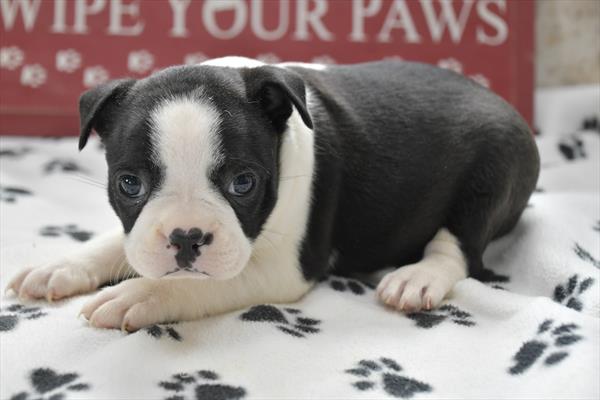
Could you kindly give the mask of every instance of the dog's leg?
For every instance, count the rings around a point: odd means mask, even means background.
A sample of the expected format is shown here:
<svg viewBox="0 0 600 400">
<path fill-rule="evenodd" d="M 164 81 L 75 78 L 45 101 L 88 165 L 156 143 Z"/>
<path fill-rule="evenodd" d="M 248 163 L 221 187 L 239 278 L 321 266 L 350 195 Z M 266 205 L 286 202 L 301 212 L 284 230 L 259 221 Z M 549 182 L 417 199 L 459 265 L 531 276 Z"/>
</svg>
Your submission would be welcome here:
<svg viewBox="0 0 600 400">
<path fill-rule="evenodd" d="M 104 328 L 120 328 L 129 332 L 157 323 L 177 321 L 194 320 L 210 315 L 219 314 L 263 303 L 287 303 L 296 301 L 310 290 L 312 283 L 306 281 L 299 270 L 291 268 L 287 270 L 280 265 L 250 262 L 242 272 L 234 278 L 225 280 L 177 278 L 165 279 L 134 278 L 103 290 L 83 307 L 82 313 L 92 326 Z"/>
<path fill-rule="evenodd" d="M 402 311 L 413 312 L 422 309 L 431 309 L 437 307 L 458 281 L 467 277 L 467 262 L 460 246 L 458 239 L 443 227 L 425 247 L 423 259 L 417 263 L 401 267 L 396 270 L 385 275 L 377 287 L 377 295 L 383 303 Z"/>
<path fill-rule="evenodd" d="M 93 291 L 103 284 L 112 281 L 118 281 L 134 273 L 127 263 L 123 249 L 124 233 L 120 230 L 105 234 L 86 243 L 78 250 L 61 259 L 38 267 L 24 269 L 11 280 L 7 287 L 7 291 L 12 289 L 21 299 L 37 299 L 44 298 L 51 301 L 75 295 Z"/>
</svg>

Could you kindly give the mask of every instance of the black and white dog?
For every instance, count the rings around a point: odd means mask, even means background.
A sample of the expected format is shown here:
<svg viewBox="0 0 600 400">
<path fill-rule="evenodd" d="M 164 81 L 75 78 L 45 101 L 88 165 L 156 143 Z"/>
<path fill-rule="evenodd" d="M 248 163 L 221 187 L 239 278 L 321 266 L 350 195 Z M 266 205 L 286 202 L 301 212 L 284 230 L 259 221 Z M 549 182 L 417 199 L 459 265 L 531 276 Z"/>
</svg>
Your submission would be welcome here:
<svg viewBox="0 0 600 400">
<path fill-rule="evenodd" d="M 333 66 L 294 64 L 266 65 L 250 59 L 230 57 L 195 66 L 172 67 L 142 80 L 127 79 L 109 82 L 84 93 L 80 100 L 81 133 L 79 146 L 82 150 L 94 129 L 106 146 L 109 200 L 122 223 L 122 229 L 89 242 L 73 255 L 38 268 L 26 269 L 8 284 L 22 298 L 54 300 L 92 291 L 112 280 L 138 275 L 103 290 L 81 310 L 92 326 L 132 330 L 163 321 L 189 320 L 259 304 L 294 302 L 308 292 L 316 280 L 329 273 L 369 273 L 391 266 L 398 268 L 382 277 L 376 293 L 383 304 L 408 312 L 437 307 L 458 281 L 466 277 L 485 278 L 482 256 L 487 244 L 515 226 L 536 184 L 540 160 L 531 132 L 516 111 L 492 92 L 455 73 L 418 63 L 386 62 Z"/>
</svg>

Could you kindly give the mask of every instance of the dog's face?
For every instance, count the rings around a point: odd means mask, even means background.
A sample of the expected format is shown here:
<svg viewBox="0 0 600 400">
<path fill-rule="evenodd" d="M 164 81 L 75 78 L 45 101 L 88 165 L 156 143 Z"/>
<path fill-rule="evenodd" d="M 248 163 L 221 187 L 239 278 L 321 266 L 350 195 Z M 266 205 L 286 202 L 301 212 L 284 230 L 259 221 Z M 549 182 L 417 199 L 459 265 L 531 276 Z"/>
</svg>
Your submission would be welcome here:
<svg viewBox="0 0 600 400">
<path fill-rule="evenodd" d="M 141 81 L 125 80 L 110 82 L 84 93 L 80 99 L 81 133 L 79 148 L 83 148 L 92 129 L 99 134 L 105 144 L 109 178 L 108 187 L 110 202 L 121 221 L 126 234 L 125 250 L 129 262 L 139 274 L 149 277 L 186 277 L 228 279 L 238 274 L 247 263 L 252 253 L 252 244 L 276 204 L 279 178 L 279 146 L 294 106 L 307 126 L 312 127 L 305 103 L 304 86 L 301 79 L 293 72 L 270 66 L 237 69 L 211 66 L 172 67 Z"/>
</svg>

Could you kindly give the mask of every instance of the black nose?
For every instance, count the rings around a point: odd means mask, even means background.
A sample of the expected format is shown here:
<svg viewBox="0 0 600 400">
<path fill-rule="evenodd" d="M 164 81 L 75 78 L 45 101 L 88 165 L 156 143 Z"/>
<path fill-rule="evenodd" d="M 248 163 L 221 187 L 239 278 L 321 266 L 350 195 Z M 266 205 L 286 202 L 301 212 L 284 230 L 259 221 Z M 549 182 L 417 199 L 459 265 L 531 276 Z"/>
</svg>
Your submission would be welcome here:
<svg viewBox="0 0 600 400">
<path fill-rule="evenodd" d="M 179 228 L 175 228 L 169 236 L 170 244 L 178 250 L 175 256 L 177 264 L 180 268 L 188 269 L 200 254 L 200 246 L 212 244 L 213 236 L 211 233 L 203 233 L 199 228 L 193 228 L 186 232 Z"/>
</svg>

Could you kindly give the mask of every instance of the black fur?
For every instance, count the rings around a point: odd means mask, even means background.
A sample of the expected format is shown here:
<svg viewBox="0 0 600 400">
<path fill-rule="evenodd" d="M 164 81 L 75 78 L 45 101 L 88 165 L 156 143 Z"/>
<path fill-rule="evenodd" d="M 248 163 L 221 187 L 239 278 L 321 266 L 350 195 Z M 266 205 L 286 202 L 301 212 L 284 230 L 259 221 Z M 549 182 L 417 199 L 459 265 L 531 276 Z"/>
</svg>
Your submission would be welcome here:
<svg viewBox="0 0 600 400">
<path fill-rule="evenodd" d="M 458 74 L 422 64 L 386 61 L 347 66 L 330 66 L 324 72 L 295 66 L 285 70 L 270 66 L 248 69 L 237 69 L 203 66 L 172 68 L 141 81 L 118 81 L 83 94 L 81 101 L 82 128 L 80 146 L 84 146 L 92 126 L 106 143 L 110 180 L 109 189 L 110 201 L 123 223 L 125 231 L 129 232 L 147 199 L 161 184 L 161 166 L 153 164 L 150 157 L 148 116 L 158 102 L 167 97 L 180 95 L 208 97 L 218 110 L 227 114 L 220 127 L 227 162 L 210 177 L 234 209 L 246 236 L 256 238 L 277 200 L 279 140 L 294 105 L 308 127 L 314 127 L 316 162 L 311 212 L 300 257 L 306 279 L 317 279 L 329 271 L 328 261 L 334 251 L 338 256 L 333 268 L 337 273 L 367 272 L 393 265 L 399 266 L 420 260 L 425 246 L 441 227 L 447 227 L 459 240 L 468 261 L 471 276 L 482 276 L 482 254 L 489 241 L 509 231 L 516 223 L 535 187 L 539 171 L 539 158 L 530 129 L 514 109 L 496 95 Z M 259 189 L 248 199 L 241 201 L 230 196 L 222 189 L 228 178 L 249 167 L 259 176 Z M 149 189 L 145 198 L 132 201 L 119 196 L 115 178 L 124 171 L 133 171 L 143 176 Z M 310 91 L 310 103 L 306 105 L 305 90 Z"/>
<path fill-rule="evenodd" d="M 482 274 L 482 253 L 491 240 L 509 231 L 516 223 L 535 187 L 539 171 L 539 156 L 531 133 L 527 125 L 514 109 L 496 95 L 461 75 L 423 64 L 404 62 L 376 62 L 353 66 L 332 66 L 324 72 L 300 68 L 294 68 L 305 80 L 311 91 L 311 110 L 315 127 L 318 172 L 314 188 L 314 205 L 301 257 L 306 277 L 319 276 L 333 248 L 338 254 L 334 269 L 340 273 L 373 271 L 391 265 L 399 266 L 416 262 L 422 257 L 424 247 L 441 227 L 445 227 L 459 239 L 468 262 L 470 275 L 478 277 Z"/>
<path fill-rule="evenodd" d="M 247 237 L 255 239 L 277 201 L 279 148 L 280 136 L 294 104 L 304 116 L 305 123 L 310 124 L 310 116 L 304 108 L 305 96 L 301 78 L 294 73 L 268 67 L 259 71 L 204 66 L 200 67 L 174 67 L 133 84 L 128 80 L 111 82 L 93 89 L 83 94 L 80 101 L 81 130 L 80 147 L 84 147 L 92 127 L 97 132 L 106 146 L 106 155 L 109 168 L 109 198 L 127 233 L 131 230 L 145 203 L 160 186 L 163 178 L 162 173 L 164 166 L 156 165 L 151 159 L 150 124 L 151 113 L 163 100 L 183 95 L 203 101 L 210 96 L 210 102 L 223 114 L 220 128 L 222 143 L 226 160 L 220 168 L 212 172 L 211 179 L 214 185 L 229 202 L 234 210 Z M 243 198 L 230 195 L 226 190 L 231 178 L 250 169 L 258 178 L 258 190 Z M 143 180 L 147 189 L 146 196 L 133 199 L 121 195 L 118 186 L 118 177 L 125 173 L 133 173 Z"/>
</svg>

